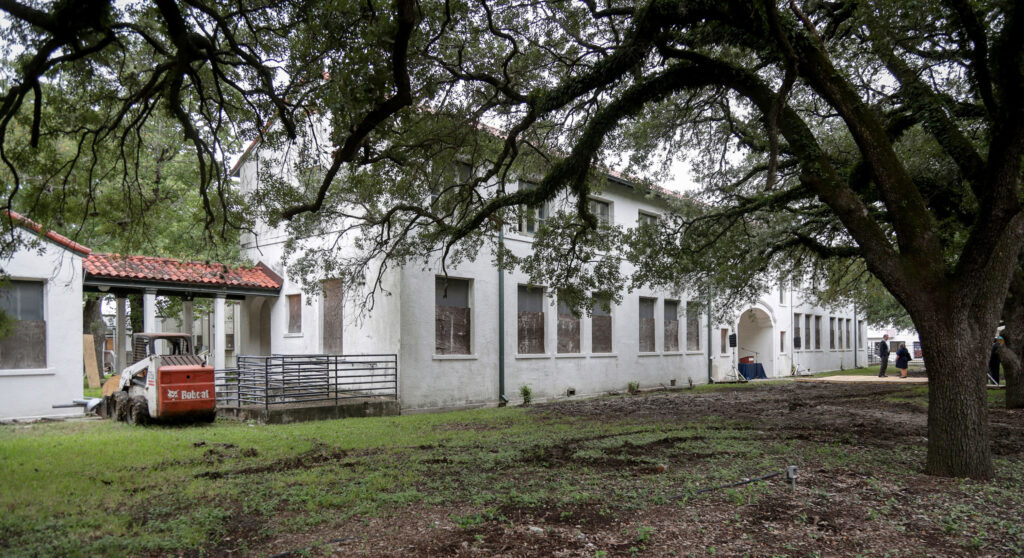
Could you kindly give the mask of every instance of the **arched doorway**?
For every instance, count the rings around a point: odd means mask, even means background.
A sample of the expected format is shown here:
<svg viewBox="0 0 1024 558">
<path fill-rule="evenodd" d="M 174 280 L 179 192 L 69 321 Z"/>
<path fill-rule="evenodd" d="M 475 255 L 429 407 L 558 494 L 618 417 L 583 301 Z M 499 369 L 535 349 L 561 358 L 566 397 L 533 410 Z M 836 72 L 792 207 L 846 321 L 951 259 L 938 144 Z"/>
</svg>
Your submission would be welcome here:
<svg viewBox="0 0 1024 558">
<path fill-rule="evenodd" d="M 774 326 L 771 316 L 763 310 L 755 307 L 742 313 L 737 324 L 737 344 L 738 358 L 753 357 L 754 361 L 763 365 L 765 373 L 769 378 L 775 376 L 773 352 Z"/>
<path fill-rule="evenodd" d="M 271 321 L 270 315 L 273 299 L 258 296 L 249 302 L 248 323 L 248 342 L 245 348 L 245 354 L 254 355 L 271 355 L 270 329 Z"/>
</svg>

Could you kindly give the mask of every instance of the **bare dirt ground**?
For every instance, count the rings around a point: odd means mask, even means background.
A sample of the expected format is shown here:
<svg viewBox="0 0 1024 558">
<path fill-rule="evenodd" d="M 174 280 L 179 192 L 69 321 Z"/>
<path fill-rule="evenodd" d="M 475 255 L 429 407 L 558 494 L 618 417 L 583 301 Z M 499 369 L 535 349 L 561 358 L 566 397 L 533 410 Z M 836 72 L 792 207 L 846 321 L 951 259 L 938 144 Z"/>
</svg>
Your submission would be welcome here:
<svg viewBox="0 0 1024 558">
<path fill-rule="evenodd" d="M 348 520 L 311 533 L 298 533 L 268 541 L 263 550 L 268 555 L 419 556 L 597 557 L 614 556 L 1021 556 L 1024 545 L 1024 510 L 1020 508 L 1024 454 L 1024 412 L 992 409 L 993 453 L 1001 467 L 994 481 L 982 482 L 929 477 L 921 472 L 926 442 L 926 410 L 920 399 L 899 397 L 909 391 L 905 386 L 862 384 L 793 384 L 715 391 L 699 394 L 667 393 L 573 401 L 539 406 L 532 411 L 559 421 L 635 420 L 642 423 L 704 421 L 709 415 L 739 422 L 763 443 L 790 443 L 800 476 L 794 491 L 781 476 L 768 480 L 755 491 L 739 488 L 675 495 L 666 491 L 666 498 L 632 510 L 611 513 L 594 502 L 579 507 L 505 506 L 489 518 L 468 526 L 452 520 L 481 510 L 460 501 L 438 506 L 413 505 L 378 517 Z M 706 456 L 670 451 L 673 440 L 625 448 L 638 454 L 655 455 L 674 470 L 700 476 L 711 466 Z M 573 447 L 544 455 L 546 466 L 565 467 L 566 480 L 571 483 Z M 657 475 L 626 463 L 607 463 L 634 475 Z M 766 467 L 750 475 L 773 471 Z"/>
</svg>

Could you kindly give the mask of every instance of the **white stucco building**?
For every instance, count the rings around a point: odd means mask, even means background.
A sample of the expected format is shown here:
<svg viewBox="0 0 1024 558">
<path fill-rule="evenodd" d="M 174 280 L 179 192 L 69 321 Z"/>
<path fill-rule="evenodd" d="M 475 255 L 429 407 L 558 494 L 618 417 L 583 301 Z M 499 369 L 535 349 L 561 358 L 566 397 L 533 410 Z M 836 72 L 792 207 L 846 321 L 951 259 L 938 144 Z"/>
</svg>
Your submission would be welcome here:
<svg viewBox="0 0 1024 558">
<path fill-rule="evenodd" d="M 683 289 L 678 293 L 644 289 L 624 294 L 621 303 L 578 318 L 560 309 L 553 292 L 530 290 L 525 274 L 507 271 L 502 280 L 489 252 L 449 270 L 446 283 L 438 266 L 408 266 L 387 271 L 382 282 L 390 296 L 378 295 L 372 313 L 359 317 L 353 301 L 365 286 L 325 282 L 324 295 L 311 299 L 288 276 L 282 257 L 286 237 L 282 230 L 263 227 L 242 239 L 243 252 L 253 260 L 263 262 L 284 279 L 279 297 L 248 297 L 240 305 L 239 354 L 342 354 L 393 353 L 398 355 L 400 401 L 404 412 L 496 404 L 499 399 L 499 376 L 504 376 L 504 395 L 517 400 L 519 386 L 529 385 L 535 399 L 593 395 L 626 389 L 631 381 L 643 388 L 736 379 L 738 362 L 751 356 L 770 377 L 848 368 L 867 363 L 863 326 L 852 310 L 834 311 L 803 303 L 799 293 L 780 287 L 740 313 L 730 323 L 710 323 L 697 300 L 689 300 Z M 617 177 L 610 177 L 606 189 L 590 198 L 594 213 L 613 224 L 632 226 L 665 213 L 667 204 Z M 505 245 L 518 255 L 531 251 L 530 225 L 520 224 L 505 234 Z M 234 169 L 244 192 L 256 187 L 258 158 L 247 156 Z M 538 219 L 557 209 L 557 203 L 539 210 Z M 313 238 L 302 241 L 310 245 L 335 239 Z M 737 348 L 729 347 L 729 335 L 737 334 Z M 505 316 L 499 324 L 500 300 Z"/>
<path fill-rule="evenodd" d="M 0 341 L 0 420 L 71 416 L 82 416 L 82 408 L 52 408 L 56 404 L 66 404 L 83 397 L 83 380 L 82 259 L 90 253 L 89 249 L 53 232 L 43 231 L 39 225 L 12 212 L 10 216 L 15 225 L 12 233 L 24 241 L 36 240 L 38 245 L 22 247 L 2 263 L 2 268 L 9 274 L 10 282 L 0 289 L 0 306 L 14 320 L 12 333 Z"/>
</svg>

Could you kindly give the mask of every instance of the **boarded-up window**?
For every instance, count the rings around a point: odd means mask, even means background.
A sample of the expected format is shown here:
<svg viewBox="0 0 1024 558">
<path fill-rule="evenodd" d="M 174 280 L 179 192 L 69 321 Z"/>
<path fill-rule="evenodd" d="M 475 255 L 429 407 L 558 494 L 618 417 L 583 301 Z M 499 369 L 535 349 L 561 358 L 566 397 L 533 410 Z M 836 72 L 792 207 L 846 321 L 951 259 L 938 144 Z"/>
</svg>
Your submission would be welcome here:
<svg viewBox="0 0 1024 558">
<path fill-rule="evenodd" d="M 342 284 L 340 279 L 323 280 L 323 311 L 322 344 L 324 354 L 333 354 L 338 355 L 343 354 L 343 293 Z"/>
<path fill-rule="evenodd" d="M 678 301 L 664 301 L 664 350 L 670 352 L 679 351 L 679 330 Z"/>
<path fill-rule="evenodd" d="M 301 294 L 294 294 L 290 295 L 287 295 L 288 309 L 288 333 L 301 333 L 302 315 L 302 309 Z"/>
<path fill-rule="evenodd" d="M 557 352 L 569 354 L 580 353 L 580 340 L 581 336 L 580 317 L 565 303 L 560 300 L 558 304 L 557 345 Z"/>
<path fill-rule="evenodd" d="M 46 368 L 46 325 L 44 320 L 43 299 L 43 283 L 35 281 L 22 281 L 12 280 L 0 290 L 0 307 L 13 321 L 11 334 L 0 340 L 0 368 L 12 369 Z"/>
<path fill-rule="evenodd" d="M 700 350 L 699 314 L 700 310 L 699 304 L 694 302 L 688 302 L 686 306 L 686 327 L 687 351 L 696 351 Z"/>
<path fill-rule="evenodd" d="M 720 328 L 720 354 L 727 354 L 729 349 L 728 344 L 728 328 Z"/>
<path fill-rule="evenodd" d="M 830 334 L 830 349 L 834 350 L 836 347 L 836 335 L 835 318 L 831 317 L 829 322 Z"/>
<path fill-rule="evenodd" d="M 588 200 L 590 210 L 597 219 L 600 224 L 606 225 L 610 225 L 612 224 L 610 204 L 604 201 L 593 199 Z"/>
<path fill-rule="evenodd" d="M 815 349 L 821 349 L 821 336 L 822 316 L 815 316 Z"/>
<path fill-rule="evenodd" d="M 541 354 L 545 352 L 544 345 L 545 330 L 544 325 L 544 312 L 543 289 L 519 285 L 518 290 L 518 313 L 517 317 L 518 349 L 519 354 Z"/>
<path fill-rule="evenodd" d="M 540 226 L 547 219 L 547 211 L 546 204 L 542 202 L 534 205 L 519 207 L 518 231 L 522 233 L 531 234 L 536 233 Z M 519 190 L 532 190 L 537 188 L 537 184 L 523 181 L 519 181 Z"/>
<path fill-rule="evenodd" d="M 652 352 L 656 351 L 655 331 L 655 309 L 656 299 L 639 298 L 639 352 Z"/>
<path fill-rule="evenodd" d="M 594 302 L 591 321 L 592 327 L 592 353 L 612 353 L 612 320 L 610 302 L 608 298 L 602 298 Z"/>
<path fill-rule="evenodd" d="M 806 345 L 800 342 L 804 341 L 801 337 L 801 314 L 795 313 L 793 322 L 794 326 L 794 349 L 799 349 Z"/>
<path fill-rule="evenodd" d="M 471 314 L 469 302 L 469 280 L 438 277 L 435 283 L 435 353 L 440 355 L 457 354 L 471 354 Z"/>
</svg>

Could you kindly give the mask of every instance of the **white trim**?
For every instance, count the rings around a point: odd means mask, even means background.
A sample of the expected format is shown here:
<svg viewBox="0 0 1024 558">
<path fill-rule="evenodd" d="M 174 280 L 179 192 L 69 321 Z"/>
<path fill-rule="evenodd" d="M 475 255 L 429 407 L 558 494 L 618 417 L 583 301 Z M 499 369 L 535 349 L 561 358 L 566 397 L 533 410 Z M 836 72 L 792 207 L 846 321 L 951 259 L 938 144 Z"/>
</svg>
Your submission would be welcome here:
<svg viewBox="0 0 1024 558">
<path fill-rule="evenodd" d="M 52 368 L 28 368 L 24 369 L 6 369 L 0 370 L 0 377 L 31 376 L 56 375 L 58 369 Z"/>
<path fill-rule="evenodd" d="M 477 360 L 479 355 L 473 354 L 463 355 L 457 354 L 449 355 L 445 355 L 433 354 L 432 357 L 433 360 Z"/>
</svg>

